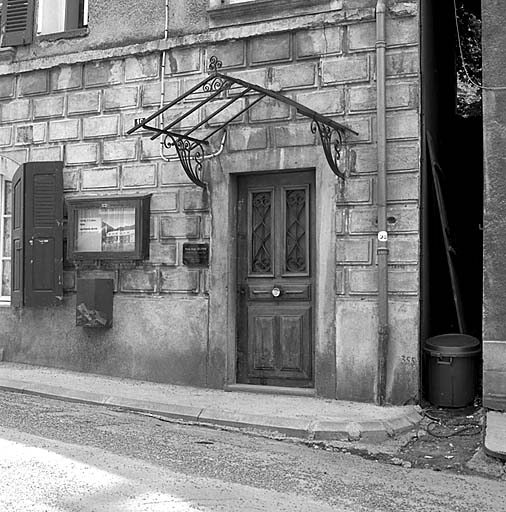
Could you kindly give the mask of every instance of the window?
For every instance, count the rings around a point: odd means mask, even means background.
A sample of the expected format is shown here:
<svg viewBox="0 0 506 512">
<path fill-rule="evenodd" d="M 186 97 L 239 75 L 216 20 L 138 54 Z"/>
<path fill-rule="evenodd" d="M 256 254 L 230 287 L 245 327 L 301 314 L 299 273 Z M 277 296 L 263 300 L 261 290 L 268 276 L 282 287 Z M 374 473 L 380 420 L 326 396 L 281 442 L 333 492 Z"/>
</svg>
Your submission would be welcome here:
<svg viewBox="0 0 506 512">
<path fill-rule="evenodd" d="M 210 0 L 209 3 L 210 7 L 219 7 L 231 4 L 245 3 L 247 2 L 258 1 L 256 0 Z"/>
<path fill-rule="evenodd" d="M 0 299 L 0 303 L 10 303 L 11 262 L 11 194 L 12 192 L 11 181 L 7 180 L 5 176 L 0 174 L 0 237 L 0 274 L 1 278 Z"/>
<path fill-rule="evenodd" d="M 209 0 L 207 10 L 210 17 L 212 26 L 223 26 L 243 24 L 245 21 L 250 22 L 259 22 L 277 19 L 285 19 L 288 13 L 292 15 L 299 13 L 303 14 L 318 13 L 342 9 L 342 0 Z"/>
<path fill-rule="evenodd" d="M 39 0 L 39 8 L 37 30 L 37 34 L 50 34 L 73 30 L 86 27 L 88 22 L 88 0 Z"/>
<path fill-rule="evenodd" d="M 69 228 L 68 255 L 70 260 L 139 260 L 148 258 L 149 246 L 149 208 L 151 195 L 120 196 L 77 198 L 68 198 Z"/>
<path fill-rule="evenodd" d="M 47 34 L 56 34 L 69 31 L 76 31 L 78 36 L 83 34 L 80 30 L 87 26 L 88 20 L 88 0 L 38 0 L 37 33 L 42 35 Z M 33 40 L 34 26 L 34 8 L 36 0 L 4 0 L 0 2 L 1 8 L 2 32 L 0 45 L 4 47 L 30 44 Z"/>
</svg>

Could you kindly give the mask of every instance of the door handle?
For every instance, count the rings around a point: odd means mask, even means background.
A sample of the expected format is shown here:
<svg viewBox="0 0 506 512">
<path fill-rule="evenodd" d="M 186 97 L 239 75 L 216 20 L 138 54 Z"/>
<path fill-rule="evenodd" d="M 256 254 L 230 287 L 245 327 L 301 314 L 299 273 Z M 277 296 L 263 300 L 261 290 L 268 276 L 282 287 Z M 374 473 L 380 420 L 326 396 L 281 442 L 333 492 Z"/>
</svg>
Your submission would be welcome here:
<svg viewBox="0 0 506 512">
<path fill-rule="evenodd" d="M 280 288 L 276 287 L 273 287 L 273 289 L 271 291 L 272 296 L 276 298 L 280 296 L 281 295 L 281 291 Z"/>
</svg>

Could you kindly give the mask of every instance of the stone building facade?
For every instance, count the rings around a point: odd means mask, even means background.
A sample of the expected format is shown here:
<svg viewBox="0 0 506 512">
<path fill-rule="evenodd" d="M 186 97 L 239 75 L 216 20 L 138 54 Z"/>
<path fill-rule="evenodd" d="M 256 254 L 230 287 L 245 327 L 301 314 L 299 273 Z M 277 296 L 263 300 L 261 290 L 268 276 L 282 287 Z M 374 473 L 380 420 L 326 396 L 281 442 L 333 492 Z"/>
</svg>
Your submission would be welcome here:
<svg viewBox="0 0 506 512">
<path fill-rule="evenodd" d="M 60 306 L 36 308 L 12 308 L 6 299 L 0 308 L 1 344 L 4 360 L 169 383 L 220 388 L 237 384 L 238 293 L 237 288 L 236 208 L 238 183 L 243 175 L 303 171 L 313 172 L 315 193 L 314 254 L 312 373 L 309 384 L 319 396 L 373 402 L 377 395 L 378 340 L 377 213 L 378 190 L 376 1 L 370 0 L 342 0 L 217 2 L 212 0 L 175 1 L 150 0 L 145 2 L 89 0 L 87 27 L 50 34 L 35 35 L 31 43 L 3 48 L 0 57 L 0 143 L 4 181 L 10 180 L 18 163 L 63 160 L 64 198 L 151 193 L 149 258 L 141 262 L 64 262 L 64 296 Z M 386 16 L 386 135 L 389 313 L 386 401 L 399 404 L 419 398 L 420 95 L 418 2 L 388 0 Z M 162 79 L 166 104 L 207 76 L 209 58 L 215 55 L 223 62 L 223 72 L 280 93 L 358 132 L 347 136 L 340 164 L 347 179 L 338 179 L 328 167 L 318 137 L 310 130 L 310 123 L 287 104 L 266 98 L 230 125 L 224 152 L 204 163 L 205 190 L 190 183 L 178 161 L 162 159 L 159 142 L 140 132 L 126 134 L 138 118 L 144 118 L 159 109 Z M 114 321 L 112 329 L 87 329 L 75 326 L 76 279 L 97 277 L 114 279 Z M 198 268 L 183 264 L 184 243 L 210 244 L 210 265 Z M 44 5 L 35 1 L 35 14 Z"/>
<path fill-rule="evenodd" d="M 504 195 L 505 186 L 504 169 L 505 148 L 504 143 L 504 128 L 506 121 L 506 84 L 501 70 L 506 60 L 504 49 L 506 38 L 504 31 L 505 12 L 497 2 L 482 0 L 483 44 L 483 119 L 484 141 L 484 235 L 483 254 L 484 258 L 483 331 L 483 402 L 486 407 L 506 412 L 506 327 L 504 321 L 506 282 L 503 259 L 506 249 L 504 231 L 505 206 Z"/>
</svg>

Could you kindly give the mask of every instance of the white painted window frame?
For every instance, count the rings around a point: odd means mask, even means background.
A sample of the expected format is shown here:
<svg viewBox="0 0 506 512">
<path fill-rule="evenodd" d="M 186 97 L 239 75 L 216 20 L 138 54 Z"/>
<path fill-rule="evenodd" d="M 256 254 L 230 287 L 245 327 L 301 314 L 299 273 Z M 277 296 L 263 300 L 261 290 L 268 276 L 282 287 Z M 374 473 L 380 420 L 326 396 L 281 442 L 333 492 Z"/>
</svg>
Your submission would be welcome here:
<svg viewBox="0 0 506 512">
<path fill-rule="evenodd" d="M 12 217 L 12 215 L 6 213 L 5 202 L 6 201 L 5 186 L 8 181 L 4 175 L 0 174 L 0 305 L 9 305 L 11 300 L 10 295 L 1 295 L 3 291 L 1 287 L 1 281 L 3 274 L 4 267 L 11 264 L 10 250 L 7 248 L 8 257 L 4 255 L 4 240 L 5 220 Z M 12 197 L 12 191 L 11 193 L 11 199 Z"/>
</svg>

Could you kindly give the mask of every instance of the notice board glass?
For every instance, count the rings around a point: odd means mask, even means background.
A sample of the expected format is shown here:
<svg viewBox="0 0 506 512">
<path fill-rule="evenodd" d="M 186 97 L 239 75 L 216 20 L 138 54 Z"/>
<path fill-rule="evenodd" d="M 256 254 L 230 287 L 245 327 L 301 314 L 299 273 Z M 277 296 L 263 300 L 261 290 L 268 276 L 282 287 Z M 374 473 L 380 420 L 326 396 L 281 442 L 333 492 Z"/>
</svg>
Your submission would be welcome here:
<svg viewBox="0 0 506 512">
<path fill-rule="evenodd" d="M 149 212 L 150 194 L 141 196 L 112 196 L 99 198 L 93 197 L 68 199 L 69 228 L 68 251 L 68 258 L 73 260 L 94 259 L 92 260 L 121 259 L 141 260 L 148 258 L 149 244 Z"/>
</svg>

